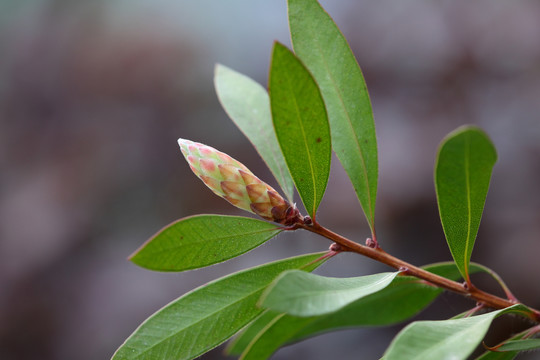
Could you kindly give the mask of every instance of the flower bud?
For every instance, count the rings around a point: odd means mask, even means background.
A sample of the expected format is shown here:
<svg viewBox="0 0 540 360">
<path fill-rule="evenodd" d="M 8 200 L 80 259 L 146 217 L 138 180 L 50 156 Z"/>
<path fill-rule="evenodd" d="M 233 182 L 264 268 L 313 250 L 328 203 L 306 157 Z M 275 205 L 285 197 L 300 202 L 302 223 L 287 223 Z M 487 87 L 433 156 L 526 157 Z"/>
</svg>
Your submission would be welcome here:
<svg viewBox="0 0 540 360">
<path fill-rule="evenodd" d="M 258 178 L 242 164 L 228 155 L 206 145 L 188 140 L 179 139 L 178 144 L 192 171 L 216 194 L 222 197 L 234 206 L 258 215 L 267 220 L 287 225 L 291 225 L 299 219 L 298 209 L 283 198 L 278 192 Z"/>
</svg>

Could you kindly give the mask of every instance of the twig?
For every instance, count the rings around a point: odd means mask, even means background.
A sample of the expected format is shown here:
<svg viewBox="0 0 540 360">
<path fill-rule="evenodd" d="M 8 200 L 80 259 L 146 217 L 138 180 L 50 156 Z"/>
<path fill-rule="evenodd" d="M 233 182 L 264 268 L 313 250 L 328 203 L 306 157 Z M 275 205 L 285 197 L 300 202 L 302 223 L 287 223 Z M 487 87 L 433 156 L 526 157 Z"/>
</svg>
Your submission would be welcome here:
<svg viewBox="0 0 540 360">
<path fill-rule="evenodd" d="M 401 271 L 405 270 L 406 274 L 426 281 L 438 287 L 463 295 L 483 304 L 487 307 L 498 309 L 503 309 L 516 304 L 514 299 L 505 299 L 483 291 L 473 286 L 465 286 L 461 283 L 453 281 L 420 268 L 408 263 L 385 252 L 379 247 L 372 247 L 359 244 L 344 237 L 322 226 L 315 221 L 307 225 L 300 221 L 295 228 L 302 228 L 327 238 L 342 246 L 343 251 L 348 251 L 357 253 L 363 255 Z M 530 313 L 528 316 L 536 322 L 540 322 L 540 311 L 529 307 Z"/>
</svg>

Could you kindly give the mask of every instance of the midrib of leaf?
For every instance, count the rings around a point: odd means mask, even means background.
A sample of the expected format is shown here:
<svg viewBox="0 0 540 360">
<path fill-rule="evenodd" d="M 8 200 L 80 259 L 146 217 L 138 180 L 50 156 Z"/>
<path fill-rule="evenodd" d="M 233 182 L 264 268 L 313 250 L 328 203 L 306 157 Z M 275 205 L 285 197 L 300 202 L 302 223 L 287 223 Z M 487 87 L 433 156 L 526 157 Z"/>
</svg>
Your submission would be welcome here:
<svg viewBox="0 0 540 360">
<path fill-rule="evenodd" d="M 313 186 L 313 205 L 312 214 L 315 219 L 315 211 L 317 203 L 317 188 L 314 173 L 314 169 L 309 148 L 307 144 L 307 139 L 305 133 L 304 127 L 301 118 L 300 110 L 297 101 L 296 96 L 294 96 L 293 99 L 297 116 L 297 119 L 300 125 L 301 130 L 304 141 L 304 145 L 307 151 L 309 166 L 310 164 L 311 175 Z M 287 76 L 287 84 L 289 85 L 289 89 L 292 89 L 291 83 L 289 78 Z"/>
<path fill-rule="evenodd" d="M 465 245 L 464 260 L 464 266 L 465 276 L 468 283 L 470 281 L 468 269 L 468 251 L 470 242 L 471 230 L 472 223 L 471 220 L 471 212 L 472 214 L 471 205 L 471 200 L 470 177 L 469 165 L 470 145 L 470 141 L 469 136 L 465 136 L 465 164 L 466 186 L 467 201 L 468 217 L 467 236 Z"/>
<path fill-rule="evenodd" d="M 252 235 L 267 232 L 275 231 L 280 228 L 277 226 L 275 227 L 277 228 L 260 230 L 247 233 L 243 233 L 239 235 L 234 235 L 217 237 L 212 239 L 212 241 L 224 240 L 237 238 L 237 237 L 241 236 Z M 193 244 L 202 243 L 208 242 L 208 239 L 202 239 L 202 240 L 190 242 L 189 245 Z M 161 248 L 161 250 L 155 253 L 160 252 L 168 250 L 172 250 L 178 248 L 178 246 L 174 247 L 171 247 Z"/>
<path fill-rule="evenodd" d="M 180 333 L 185 332 L 187 328 L 192 327 L 217 314 L 235 305 L 245 299 L 254 295 L 258 292 L 262 291 L 265 287 L 263 286 L 243 297 L 229 304 L 224 307 L 220 308 L 204 317 L 198 320 L 187 325 L 182 329 L 165 337 L 160 341 L 150 347 L 137 355 L 139 357 L 147 353 L 171 338 L 179 334 Z"/>
<path fill-rule="evenodd" d="M 316 41 L 317 47 L 316 47 L 319 53 L 331 80 L 331 82 L 335 89 L 337 94 L 343 110 L 346 116 L 347 122 L 346 122 L 354 136 L 353 136 L 356 147 L 362 161 L 363 174 L 365 179 L 367 189 L 368 204 L 370 216 L 370 221 L 373 232 L 374 230 L 374 224 L 372 204 L 371 194 L 368 177 L 366 164 L 364 154 L 359 143 L 357 134 L 352 123 L 351 117 L 343 99 L 343 96 L 334 78 L 333 74 L 330 70 L 327 60 L 321 48 L 319 41 Z"/>
</svg>

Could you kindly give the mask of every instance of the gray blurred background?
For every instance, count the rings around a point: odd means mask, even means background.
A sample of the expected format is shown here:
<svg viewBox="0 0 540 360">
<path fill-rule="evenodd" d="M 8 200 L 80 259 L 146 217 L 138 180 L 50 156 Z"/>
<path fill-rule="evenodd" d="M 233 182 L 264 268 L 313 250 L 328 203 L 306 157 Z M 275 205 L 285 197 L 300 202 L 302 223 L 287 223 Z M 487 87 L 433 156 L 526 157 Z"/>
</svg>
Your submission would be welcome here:
<svg viewBox="0 0 540 360">
<path fill-rule="evenodd" d="M 102 1 L 48 0 L 0 0 L 0 359 L 107 359 L 143 319 L 165 304 L 193 288 L 232 271 L 288 256 L 327 249 L 329 242 L 303 233 L 285 234 L 239 258 L 206 269 L 178 274 L 150 272 L 131 264 L 125 258 L 161 227 L 181 217 L 201 213 L 241 214 L 237 210 L 211 193 L 190 171 L 177 148 L 176 139 L 182 137 L 209 144 L 242 161 L 260 177 L 275 185 L 261 160 L 219 106 L 213 87 L 213 65 L 218 62 L 248 75 L 265 85 L 273 40 L 289 43 L 285 0 L 198 0 L 124 0 Z M 432 176 L 436 149 L 442 137 L 461 124 L 473 123 L 483 127 L 495 142 L 499 155 L 473 259 L 498 271 L 522 302 L 540 308 L 540 288 L 538 284 L 540 241 L 540 1 L 376 1 L 320 1 L 337 22 L 350 43 L 365 74 L 373 104 L 378 134 L 380 170 L 377 210 L 377 235 L 384 250 L 418 265 L 451 259 L 438 219 Z M 312 358 L 378 359 L 401 325 L 380 329 L 354 329 L 326 335 L 280 350 L 274 359 Z M 361 243 L 370 233 L 344 171 L 334 161 L 327 193 L 321 205 L 319 221 Z M 318 273 L 335 276 L 356 276 L 389 269 L 366 259 L 347 254 L 329 261 Z M 475 305 L 451 293 L 442 297 L 419 318 L 445 318 Z M 514 332 L 523 326 L 518 319 L 509 319 L 501 327 Z M 499 291 L 492 281 L 481 276 L 477 281 L 486 289 Z M 206 359 L 222 359 L 222 346 L 202 357 Z M 486 341 L 492 346 L 502 337 L 496 332 Z"/>
</svg>

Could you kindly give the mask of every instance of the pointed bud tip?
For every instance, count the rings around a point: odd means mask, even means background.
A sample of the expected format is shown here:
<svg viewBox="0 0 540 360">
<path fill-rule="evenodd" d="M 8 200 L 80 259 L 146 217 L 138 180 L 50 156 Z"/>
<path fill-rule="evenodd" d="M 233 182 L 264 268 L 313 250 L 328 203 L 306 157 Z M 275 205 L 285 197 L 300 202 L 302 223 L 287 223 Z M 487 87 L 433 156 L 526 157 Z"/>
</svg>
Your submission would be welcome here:
<svg viewBox="0 0 540 360">
<path fill-rule="evenodd" d="M 236 207 L 256 214 L 267 220 L 287 225 L 294 224 L 299 218 L 299 211 L 270 186 L 255 176 L 247 167 L 231 157 L 207 145 L 178 137 L 177 142 L 192 171 L 216 194 L 220 196 Z"/>
</svg>

